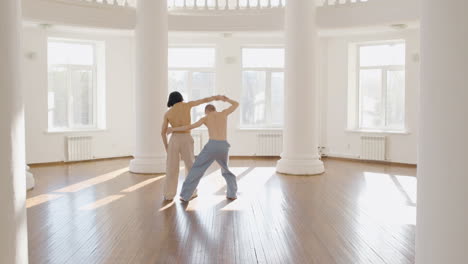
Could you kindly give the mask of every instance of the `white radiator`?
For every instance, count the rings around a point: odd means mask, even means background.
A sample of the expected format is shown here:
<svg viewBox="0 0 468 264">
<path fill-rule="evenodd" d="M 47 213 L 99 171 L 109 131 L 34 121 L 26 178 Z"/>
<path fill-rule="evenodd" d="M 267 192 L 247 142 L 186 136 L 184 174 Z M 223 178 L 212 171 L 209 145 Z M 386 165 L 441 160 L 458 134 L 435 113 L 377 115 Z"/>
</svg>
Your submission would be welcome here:
<svg viewBox="0 0 468 264">
<path fill-rule="evenodd" d="M 67 144 L 67 161 L 80 161 L 93 159 L 92 142 L 92 137 L 90 136 L 69 136 L 66 138 Z"/>
<path fill-rule="evenodd" d="M 258 135 L 257 133 L 256 155 L 259 156 L 280 156 L 280 155 L 282 151 L 283 139 L 282 134 L 278 133 L 259 133 Z"/>
<path fill-rule="evenodd" d="M 386 137 L 382 136 L 361 136 L 361 151 L 360 158 L 364 160 L 370 160 L 385 161 L 386 159 Z"/>
</svg>

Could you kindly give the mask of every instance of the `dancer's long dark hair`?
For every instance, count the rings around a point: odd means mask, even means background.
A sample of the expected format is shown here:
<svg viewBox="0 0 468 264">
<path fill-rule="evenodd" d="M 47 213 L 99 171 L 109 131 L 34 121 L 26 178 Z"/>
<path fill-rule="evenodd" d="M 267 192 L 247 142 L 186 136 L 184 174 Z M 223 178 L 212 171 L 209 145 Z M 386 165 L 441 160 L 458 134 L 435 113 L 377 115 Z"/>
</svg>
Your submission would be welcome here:
<svg viewBox="0 0 468 264">
<path fill-rule="evenodd" d="M 170 93 L 167 104 L 167 107 L 171 107 L 178 103 L 183 101 L 183 97 L 182 94 L 176 91 L 171 93 Z"/>
</svg>

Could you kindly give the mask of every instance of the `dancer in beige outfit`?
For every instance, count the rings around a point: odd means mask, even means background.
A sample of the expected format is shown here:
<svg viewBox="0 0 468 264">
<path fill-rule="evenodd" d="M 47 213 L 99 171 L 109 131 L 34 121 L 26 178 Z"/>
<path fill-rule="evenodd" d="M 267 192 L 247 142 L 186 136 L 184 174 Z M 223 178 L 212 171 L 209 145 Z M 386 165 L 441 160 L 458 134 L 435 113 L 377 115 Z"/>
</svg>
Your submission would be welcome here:
<svg viewBox="0 0 468 264">
<path fill-rule="evenodd" d="M 221 100 L 221 96 L 215 96 L 188 102 L 183 102 L 183 96 L 178 92 L 172 92 L 169 97 L 167 106 L 171 108 L 166 112 L 162 126 L 161 136 L 167 153 L 166 176 L 164 188 L 164 200 L 173 200 L 177 191 L 179 172 L 180 159 L 182 159 L 185 165 L 185 171 L 187 176 L 192 167 L 194 160 L 194 141 L 189 131 L 185 131 L 174 133 L 168 142 L 166 132 L 169 124 L 173 127 L 178 127 L 192 124 L 191 123 L 191 109 L 196 106 L 216 100 Z M 195 191 L 193 196 L 197 195 Z"/>
</svg>

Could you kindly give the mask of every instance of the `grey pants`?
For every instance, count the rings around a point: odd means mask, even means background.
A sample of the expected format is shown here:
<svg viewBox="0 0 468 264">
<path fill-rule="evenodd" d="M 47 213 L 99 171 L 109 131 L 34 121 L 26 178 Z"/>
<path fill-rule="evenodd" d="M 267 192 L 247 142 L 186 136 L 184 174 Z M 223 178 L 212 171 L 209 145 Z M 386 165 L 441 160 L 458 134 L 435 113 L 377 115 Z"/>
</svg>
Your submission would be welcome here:
<svg viewBox="0 0 468 264">
<path fill-rule="evenodd" d="M 221 166 L 222 174 L 226 181 L 227 185 L 227 198 L 236 198 L 237 188 L 236 176 L 230 171 L 227 164 L 228 160 L 229 145 L 227 141 L 209 140 L 197 158 L 183 184 L 182 190 L 180 195 L 183 200 L 188 201 L 197 187 L 202 177 L 211 164 L 215 161 Z"/>
</svg>

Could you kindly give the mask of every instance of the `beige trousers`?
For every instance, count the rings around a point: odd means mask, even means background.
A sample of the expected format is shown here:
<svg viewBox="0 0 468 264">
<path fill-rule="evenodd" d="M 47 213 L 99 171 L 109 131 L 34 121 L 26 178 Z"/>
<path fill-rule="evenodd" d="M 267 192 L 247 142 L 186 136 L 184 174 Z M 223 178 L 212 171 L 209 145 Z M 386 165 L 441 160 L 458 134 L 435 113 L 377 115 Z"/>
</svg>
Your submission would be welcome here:
<svg viewBox="0 0 468 264">
<path fill-rule="evenodd" d="M 193 165 L 194 161 L 194 141 L 192 137 L 189 133 L 180 134 L 174 133 L 171 137 L 168 144 L 168 148 L 166 168 L 166 174 L 164 190 L 164 198 L 168 200 L 174 199 L 177 192 L 179 173 L 180 160 L 182 159 L 185 165 L 185 171 L 187 176 Z"/>
</svg>

